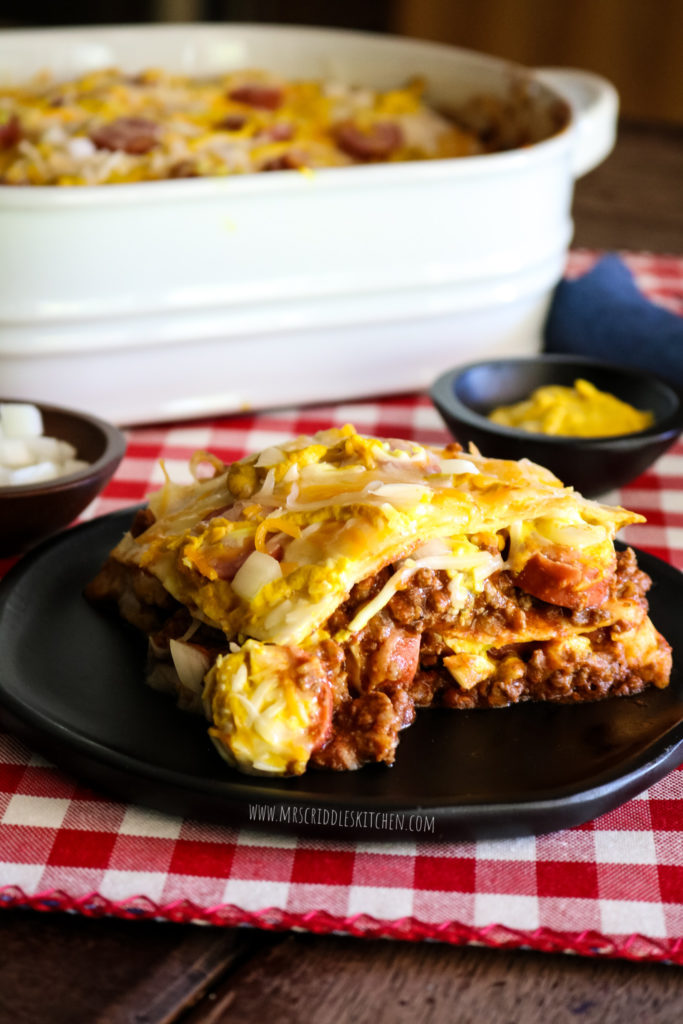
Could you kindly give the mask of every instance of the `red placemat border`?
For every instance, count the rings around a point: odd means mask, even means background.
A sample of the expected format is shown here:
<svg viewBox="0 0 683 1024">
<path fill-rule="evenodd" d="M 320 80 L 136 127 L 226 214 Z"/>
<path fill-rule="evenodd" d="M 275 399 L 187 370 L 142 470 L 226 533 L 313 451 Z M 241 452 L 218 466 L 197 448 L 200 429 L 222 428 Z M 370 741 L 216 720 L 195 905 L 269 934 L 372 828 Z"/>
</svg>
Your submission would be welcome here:
<svg viewBox="0 0 683 1024">
<path fill-rule="evenodd" d="M 370 939 L 384 938 L 405 941 L 436 941 L 456 945 L 475 945 L 499 949 L 525 949 L 547 953 L 569 953 L 592 958 L 625 959 L 635 962 L 663 962 L 683 966 L 683 939 L 657 940 L 635 933 L 626 936 L 612 937 L 593 930 L 577 933 L 561 932 L 543 927 L 531 931 L 517 930 L 501 924 L 493 924 L 478 928 L 455 921 L 432 924 L 410 916 L 384 922 L 364 913 L 341 918 L 320 910 L 303 913 L 292 913 L 273 907 L 250 913 L 229 903 L 203 908 L 189 901 L 179 900 L 161 905 L 143 896 L 113 902 L 96 892 L 75 899 L 62 890 L 51 889 L 28 897 L 19 886 L 0 887 L 0 909 L 29 909 L 41 912 L 70 912 L 93 918 L 112 917 L 131 920 L 161 920 L 177 923 L 205 924 L 226 927 L 248 926 L 268 931 L 304 931 L 319 935 L 334 934 Z"/>
</svg>

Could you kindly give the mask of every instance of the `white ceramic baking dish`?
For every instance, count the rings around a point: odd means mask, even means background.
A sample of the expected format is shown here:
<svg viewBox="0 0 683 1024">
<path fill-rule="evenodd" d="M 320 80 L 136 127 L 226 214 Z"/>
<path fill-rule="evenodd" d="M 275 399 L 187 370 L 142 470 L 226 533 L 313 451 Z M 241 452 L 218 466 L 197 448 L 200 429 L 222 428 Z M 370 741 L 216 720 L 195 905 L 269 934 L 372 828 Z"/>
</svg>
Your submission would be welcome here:
<svg viewBox="0 0 683 1024">
<path fill-rule="evenodd" d="M 553 286 L 561 276 L 572 231 L 570 208 L 574 177 L 597 165 L 614 143 L 617 95 L 606 81 L 578 70 L 529 72 L 492 58 L 437 44 L 329 30 L 239 25 L 196 25 L 0 32 L 0 75 L 17 81 L 45 68 L 64 78 L 98 67 L 116 65 L 132 73 L 150 65 L 197 75 L 244 67 L 263 67 L 291 77 L 319 77 L 389 88 L 417 74 L 429 80 L 428 99 L 435 107 L 457 108 L 478 95 L 505 97 L 523 90 L 533 121 L 557 117 L 564 95 L 573 107 L 564 127 L 543 141 L 506 152 L 458 159 L 329 169 L 308 176 L 290 172 L 93 187 L 0 187 L 0 393 L 80 407 L 119 423 L 164 420 L 421 388 L 446 368 L 471 359 L 534 352 Z"/>
</svg>

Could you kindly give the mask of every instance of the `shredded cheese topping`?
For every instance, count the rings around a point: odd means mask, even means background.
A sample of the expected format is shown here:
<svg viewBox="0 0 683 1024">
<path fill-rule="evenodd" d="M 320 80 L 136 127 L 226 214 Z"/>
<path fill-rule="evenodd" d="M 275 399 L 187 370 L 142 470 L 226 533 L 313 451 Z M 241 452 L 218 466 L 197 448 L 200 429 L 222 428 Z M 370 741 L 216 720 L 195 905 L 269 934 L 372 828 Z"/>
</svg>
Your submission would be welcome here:
<svg viewBox="0 0 683 1024">
<path fill-rule="evenodd" d="M 229 466 L 217 466 L 215 475 L 184 488 L 169 483 L 149 501 L 158 521 L 137 538 L 125 537 L 115 554 L 123 560 L 131 560 L 155 574 L 174 597 L 191 608 L 196 617 L 224 631 L 229 640 L 242 636 L 273 643 L 303 643 L 321 627 L 359 581 L 388 565 L 394 568 L 385 590 L 357 613 L 350 631 L 358 630 L 421 568 L 445 570 L 450 576 L 453 605 L 462 605 L 480 590 L 489 575 L 504 565 L 518 573 L 534 552 L 570 549 L 596 566 L 611 564 L 615 530 L 641 517 L 584 499 L 540 467 L 431 448 L 414 443 L 362 437 L 350 425 L 289 441 Z M 489 537 L 495 553 L 480 547 L 479 535 Z"/>
<path fill-rule="evenodd" d="M 297 170 L 309 175 L 313 169 L 367 162 L 415 160 L 468 155 L 483 151 L 478 138 L 430 108 L 423 100 L 424 83 L 417 79 L 400 88 L 380 91 L 329 81 L 290 81 L 258 69 L 245 69 L 211 77 L 191 77 L 148 68 L 133 76 L 112 68 L 96 70 L 70 81 L 56 81 L 46 75 L 0 93 L 0 182 L 15 185 L 100 185 L 164 179 L 230 175 L 264 171 Z"/>
</svg>

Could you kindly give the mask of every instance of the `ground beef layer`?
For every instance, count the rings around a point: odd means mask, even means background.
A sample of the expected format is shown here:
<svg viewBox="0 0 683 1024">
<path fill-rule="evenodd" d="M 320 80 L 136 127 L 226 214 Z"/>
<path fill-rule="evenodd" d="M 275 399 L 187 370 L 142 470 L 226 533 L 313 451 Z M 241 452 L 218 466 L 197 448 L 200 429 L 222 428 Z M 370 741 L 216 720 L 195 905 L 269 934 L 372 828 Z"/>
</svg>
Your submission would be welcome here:
<svg viewBox="0 0 683 1024">
<path fill-rule="evenodd" d="M 393 763 L 400 731 L 413 721 L 416 707 L 495 708 L 530 700 L 572 703 L 640 693 L 648 685 L 667 686 L 671 668 L 671 648 L 648 621 L 646 593 L 651 581 L 638 567 L 632 551 L 619 552 L 607 599 L 597 608 L 572 609 L 550 604 L 520 590 L 506 570 L 491 576 L 473 602 L 461 610 L 452 606 L 447 573 L 421 569 L 361 631 L 342 643 L 326 638 L 314 650 L 324 672 L 320 682 L 331 689 L 333 709 L 331 728 L 310 761 L 315 767 L 348 771 L 369 762 Z M 183 636 L 191 622 L 189 612 L 167 595 L 159 583 L 145 571 L 110 560 L 86 591 L 91 599 L 116 603 L 122 616 L 149 634 L 155 661 L 165 666 L 166 678 L 173 680 L 168 649 L 169 639 Z M 486 677 L 470 685 L 459 683 L 447 666 L 458 638 L 488 637 L 486 653 L 494 668 Z M 392 570 L 387 568 L 355 585 L 347 601 L 332 615 L 326 626 L 331 637 L 340 636 L 360 607 L 382 590 Z M 202 626 L 192 642 L 202 644 L 213 659 L 228 646 L 220 632 Z M 544 639 L 510 642 L 510 637 L 544 635 Z"/>
</svg>

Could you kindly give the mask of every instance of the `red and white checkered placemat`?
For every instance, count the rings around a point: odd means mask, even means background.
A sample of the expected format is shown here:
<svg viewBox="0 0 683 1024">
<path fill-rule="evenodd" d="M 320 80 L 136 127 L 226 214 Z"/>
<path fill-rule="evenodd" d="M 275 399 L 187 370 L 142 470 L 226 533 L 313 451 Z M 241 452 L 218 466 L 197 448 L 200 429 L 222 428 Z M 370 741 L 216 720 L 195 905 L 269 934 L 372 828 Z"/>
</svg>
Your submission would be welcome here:
<svg viewBox="0 0 683 1024">
<path fill-rule="evenodd" d="M 10 735 L 0 734 L 0 906 L 74 910 L 84 914 L 191 921 L 413 939 L 433 938 L 456 943 L 475 941 L 490 945 L 683 962 L 683 767 L 632 801 L 584 826 L 546 836 L 508 840 L 438 844 L 403 831 L 389 844 L 317 840 L 183 819 L 108 800 L 42 760 Z M 353 421 L 360 431 L 413 438 L 423 442 L 445 442 L 448 437 L 437 414 L 423 395 L 221 419 L 206 422 L 132 430 L 127 454 L 113 481 L 86 513 L 91 518 L 140 501 L 161 480 L 160 457 L 173 477 L 184 472 L 187 458 L 197 448 L 212 449 L 226 461 L 300 433 Z M 679 444 L 629 488 L 611 497 L 649 517 L 630 540 L 683 569 L 683 444 Z M 683 259 L 630 254 L 627 259 L 644 289 L 674 310 L 683 311 Z M 592 263 L 594 253 L 573 253 L 569 273 L 579 272 Z"/>
</svg>

